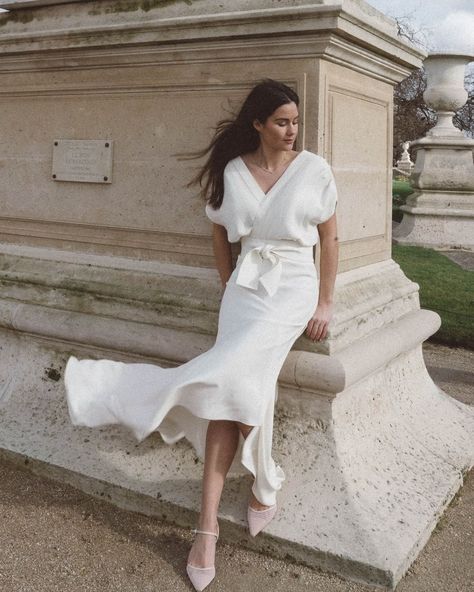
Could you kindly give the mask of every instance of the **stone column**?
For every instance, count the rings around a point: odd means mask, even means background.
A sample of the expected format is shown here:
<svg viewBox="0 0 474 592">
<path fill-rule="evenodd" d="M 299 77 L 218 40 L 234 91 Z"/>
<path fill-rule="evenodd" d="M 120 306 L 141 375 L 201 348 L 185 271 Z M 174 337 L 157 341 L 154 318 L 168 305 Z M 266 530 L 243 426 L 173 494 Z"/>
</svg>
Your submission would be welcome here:
<svg viewBox="0 0 474 592">
<path fill-rule="evenodd" d="M 336 288 L 336 312 L 327 341 L 315 344 L 302 335 L 282 368 L 274 434 L 274 454 L 288 477 L 279 496 L 281 512 L 258 541 L 249 541 L 239 532 L 246 521 L 242 477 L 228 479 L 221 510 L 222 536 L 237 535 L 242 543 L 341 573 L 345 577 L 393 587 L 422 548 L 442 511 L 462 483 L 462 472 L 472 465 L 472 410 L 448 397 L 433 383 L 424 366 L 421 345 L 440 325 L 439 315 L 419 308 L 418 285 L 408 280 L 391 256 L 391 206 L 393 86 L 420 66 L 426 54 L 397 37 L 396 24 L 361 0 L 254 2 L 236 0 L 231 3 L 138 1 L 54 2 L 34 0 L 0 3 L 13 11 L 0 16 L 0 166 L 2 175 L 0 226 L 0 323 L 3 339 L 0 449 L 4 455 L 29 456 L 30 464 L 91 492 L 187 526 L 195 523 L 202 469 L 189 446 L 169 446 L 152 436 L 137 447 L 129 434 L 117 429 L 73 429 L 69 422 L 60 377 L 69 353 L 177 365 L 208 349 L 214 342 L 221 289 L 212 255 L 211 226 L 195 191 L 183 188 L 197 165 L 178 156 L 206 145 L 217 120 L 226 116 L 263 76 L 289 83 L 301 96 L 302 127 L 297 146 L 321 154 L 332 164 L 339 192 L 340 271 Z M 59 180 L 66 156 L 76 180 Z"/>
<path fill-rule="evenodd" d="M 427 87 L 424 93 L 424 99 L 427 104 L 438 112 L 438 122 L 425 137 L 412 142 L 411 146 L 416 158 L 416 163 L 411 176 L 412 184 L 415 190 L 407 199 L 406 205 L 401 207 L 404 216 L 394 235 L 395 242 L 399 244 L 414 245 L 436 248 L 451 248 L 474 249 L 474 167 L 473 158 L 474 140 L 466 137 L 452 123 L 453 114 L 467 101 L 467 92 L 464 88 L 465 68 L 474 56 L 444 53 L 428 55 L 424 63 L 427 77 Z"/>
</svg>

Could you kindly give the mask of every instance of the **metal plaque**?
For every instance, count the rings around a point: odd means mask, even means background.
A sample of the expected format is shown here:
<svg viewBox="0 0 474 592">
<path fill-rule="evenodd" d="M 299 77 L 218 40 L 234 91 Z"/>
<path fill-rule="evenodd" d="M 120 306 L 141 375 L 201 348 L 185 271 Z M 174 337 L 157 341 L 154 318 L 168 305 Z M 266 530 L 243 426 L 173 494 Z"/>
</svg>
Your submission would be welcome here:
<svg viewBox="0 0 474 592">
<path fill-rule="evenodd" d="M 57 139 L 53 141 L 53 153 L 52 176 L 53 180 L 60 181 L 86 182 L 99 183 L 112 183 L 113 140 L 79 140 Z"/>
</svg>

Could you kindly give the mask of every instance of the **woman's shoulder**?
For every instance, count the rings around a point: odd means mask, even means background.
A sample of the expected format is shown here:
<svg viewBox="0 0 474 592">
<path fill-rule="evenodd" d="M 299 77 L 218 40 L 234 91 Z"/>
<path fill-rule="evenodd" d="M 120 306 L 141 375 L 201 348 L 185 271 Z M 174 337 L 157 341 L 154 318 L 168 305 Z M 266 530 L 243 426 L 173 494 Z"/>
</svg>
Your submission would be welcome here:
<svg viewBox="0 0 474 592">
<path fill-rule="evenodd" d="M 318 179 L 322 180 L 326 180 L 332 177 L 332 168 L 329 162 L 323 156 L 313 152 L 306 150 L 308 157 L 308 161 L 309 165 L 308 170 L 317 175 Z"/>
<path fill-rule="evenodd" d="M 235 167 L 239 158 L 239 156 L 236 156 L 228 161 L 224 168 L 224 174 L 225 174 L 233 170 Z"/>
<path fill-rule="evenodd" d="M 309 157 L 311 161 L 319 164 L 325 166 L 330 166 L 327 160 L 321 155 L 306 149 L 305 151 Z"/>
</svg>

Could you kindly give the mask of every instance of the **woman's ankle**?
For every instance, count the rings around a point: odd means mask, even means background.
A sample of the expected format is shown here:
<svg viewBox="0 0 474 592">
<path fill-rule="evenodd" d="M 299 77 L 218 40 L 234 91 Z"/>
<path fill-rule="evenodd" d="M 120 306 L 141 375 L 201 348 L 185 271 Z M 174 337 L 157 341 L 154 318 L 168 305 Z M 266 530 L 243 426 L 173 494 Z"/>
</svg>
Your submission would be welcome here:
<svg viewBox="0 0 474 592">
<path fill-rule="evenodd" d="M 216 516 L 212 516 L 210 517 L 200 517 L 198 524 L 199 524 L 198 528 L 201 530 L 204 530 L 212 532 L 217 532 L 217 518 Z"/>
</svg>

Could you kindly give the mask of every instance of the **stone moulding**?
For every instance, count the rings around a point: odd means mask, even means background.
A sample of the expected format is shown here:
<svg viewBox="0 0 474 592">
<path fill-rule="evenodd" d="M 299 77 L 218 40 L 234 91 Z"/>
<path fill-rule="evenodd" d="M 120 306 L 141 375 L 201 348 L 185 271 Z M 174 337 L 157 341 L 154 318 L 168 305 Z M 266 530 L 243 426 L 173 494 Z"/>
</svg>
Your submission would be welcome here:
<svg viewBox="0 0 474 592">
<path fill-rule="evenodd" d="M 115 47 L 111 56 L 111 48 L 96 48 L 95 53 L 83 48 L 66 48 L 56 53 L 43 54 L 39 50 L 26 56 L 6 51 L 0 56 L 0 73 L 33 71 L 39 73 L 57 69 L 81 70 L 84 66 L 102 68 L 117 67 L 148 66 L 156 64 L 183 64 L 192 56 L 193 63 L 236 63 L 235 52 L 244 51 L 249 68 L 255 60 L 270 62 L 275 59 L 286 60 L 323 58 L 329 62 L 346 66 L 350 64 L 351 70 L 365 74 L 369 73 L 374 79 L 393 85 L 412 71 L 404 66 L 394 64 L 374 56 L 372 52 L 355 46 L 348 40 L 329 34 L 310 34 L 291 38 L 284 44 L 276 44 L 271 36 L 261 38 L 232 40 L 218 39 L 211 44 L 194 41 L 187 43 L 185 48 L 178 48 L 176 44 L 151 45 L 145 44 L 139 46 Z M 181 83 L 177 80 L 163 84 L 157 79 L 144 84 L 137 81 L 132 84 L 117 84 L 105 79 L 92 84 L 79 81 L 73 83 L 57 82 L 53 88 L 25 81 L 21 86 L 8 85 L 0 88 L 0 97 L 31 96 L 61 96 L 81 92 L 85 94 L 104 92 L 113 94 L 179 92 L 189 88 L 189 83 Z M 216 80 L 205 84 L 206 90 L 213 92 L 231 88 L 228 82 Z M 248 77 L 232 83 L 237 86 L 248 86 Z M 0 50 L 2 40 L 0 35 Z M 291 84 L 291 79 L 286 81 Z"/>
<path fill-rule="evenodd" d="M 382 368 L 392 360 L 408 349 L 411 350 L 438 330 L 441 324 L 441 320 L 438 314 L 429 310 L 422 309 L 408 313 L 394 322 L 386 324 L 381 329 L 377 330 L 346 348 L 338 351 L 331 356 L 321 355 L 310 352 L 293 350 L 289 353 L 281 376 L 283 381 L 289 383 L 290 377 L 299 388 L 318 393 L 322 391 L 335 394 L 340 392 Z"/>
<path fill-rule="evenodd" d="M 0 215 L 0 243 L 5 254 L 5 241 L 9 240 L 19 248 L 22 242 L 18 237 L 26 236 L 36 239 L 41 246 L 36 253 L 46 252 L 52 254 L 58 246 L 64 254 L 66 249 L 80 251 L 84 244 L 94 245 L 94 251 L 111 264 L 122 258 L 134 261 L 134 269 L 140 269 L 140 261 L 149 261 L 149 268 L 153 268 L 153 261 L 159 259 L 164 269 L 169 265 L 171 270 L 168 275 L 179 274 L 177 265 L 182 266 L 182 271 L 188 269 L 190 273 L 197 273 L 196 268 L 209 268 L 213 266 L 214 258 L 207 237 L 201 234 L 169 232 L 128 225 L 112 225 L 70 221 L 49 220 L 44 218 L 5 216 Z"/>
<path fill-rule="evenodd" d="M 255 9 L 216 13 L 214 5 L 212 12 L 192 15 L 173 12 L 172 7 L 158 7 L 146 12 L 127 12 L 127 19 L 116 19 L 120 12 L 96 12 L 92 14 L 79 2 L 67 10 L 82 20 L 80 26 L 69 24 L 67 14 L 61 14 L 61 5 L 49 27 L 46 17 L 35 27 L 34 18 L 41 13 L 41 7 L 31 8 L 31 18 L 22 29 L 21 22 L 9 21 L 8 13 L 0 14 L 0 49 L 4 56 L 8 51 L 36 52 L 44 49 L 48 50 L 87 47 L 130 44 L 187 42 L 203 40 L 207 42 L 229 37 L 230 30 L 233 38 L 259 39 L 277 34 L 286 36 L 320 34 L 325 30 L 338 29 L 338 37 L 356 41 L 363 33 L 366 47 L 376 51 L 378 64 L 383 53 L 391 58 L 386 63 L 394 67 L 397 62 L 397 73 L 393 75 L 394 83 L 400 80 L 400 70 L 404 70 L 405 77 L 426 53 L 415 46 L 397 37 L 395 23 L 377 11 L 375 17 L 369 12 L 362 10 L 360 4 L 351 0 L 336 0 L 332 3 L 316 4 L 299 6 L 261 7 Z M 61 16 L 64 20 L 61 29 Z M 359 46 L 358 51 L 365 51 Z"/>
<path fill-rule="evenodd" d="M 92 327 L 106 319 L 113 319 L 123 323 L 136 323 L 142 327 L 142 337 L 127 345 L 128 331 L 123 330 L 124 342 L 120 345 L 120 329 L 108 344 L 105 327 L 101 331 L 102 346 L 110 348 L 134 351 L 140 354 L 163 357 L 154 339 L 146 346 L 148 330 L 152 333 L 160 327 L 173 331 L 191 333 L 194 340 L 202 340 L 202 349 L 209 347 L 217 329 L 217 316 L 221 289 L 216 270 L 113 256 L 72 253 L 52 249 L 3 244 L 1 276 L 2 295 L 6 302 L 16 301 L 21 306 L 32 305 L 40 307 L 44 315 L 68 314 L 75 327 Z M 336 311 L 329 337 L 324 343 L 313 342 L 303 335 L 295 343 L 294 349 L 324 354 L 335 353 L 404 315 L 419 309 L 418 284 L 408 281 L 396 263 L 388 260 L 339 274 L 337 281 L 337 296 Z M 187 357 L 187 345 L 181 342 L 174 352 L 166 351 L 170 359 L 183 362 Z M 85 343 L 90 340 L 84 335 Z"/>
</svg>

